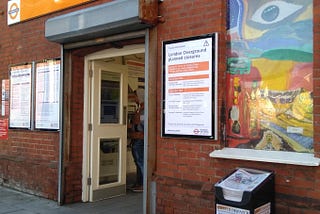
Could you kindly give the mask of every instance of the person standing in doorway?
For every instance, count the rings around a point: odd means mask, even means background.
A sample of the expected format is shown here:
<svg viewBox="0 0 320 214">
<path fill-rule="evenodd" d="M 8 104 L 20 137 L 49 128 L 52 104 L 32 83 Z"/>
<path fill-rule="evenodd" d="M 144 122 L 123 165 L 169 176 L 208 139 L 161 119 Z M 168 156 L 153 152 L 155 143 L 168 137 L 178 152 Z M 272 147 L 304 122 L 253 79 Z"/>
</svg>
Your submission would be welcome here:
<svg viewBox="0 0 320 214">
<path fill-rule="evenodd" d="M 131 123 L 132 126 L 129 135 L 131 139 L 132 154 L 137 168 L 137 179 L 136 183 L 132 189 L 130 189 L 134 192 L 143 192 L 143 185 L 144 163 L 144 98 L 145 92 L 143 88 L 139 88 L 135 91 L 136 99 L 137 109 L 134 116 L 133 117 Z"/>
</svg>

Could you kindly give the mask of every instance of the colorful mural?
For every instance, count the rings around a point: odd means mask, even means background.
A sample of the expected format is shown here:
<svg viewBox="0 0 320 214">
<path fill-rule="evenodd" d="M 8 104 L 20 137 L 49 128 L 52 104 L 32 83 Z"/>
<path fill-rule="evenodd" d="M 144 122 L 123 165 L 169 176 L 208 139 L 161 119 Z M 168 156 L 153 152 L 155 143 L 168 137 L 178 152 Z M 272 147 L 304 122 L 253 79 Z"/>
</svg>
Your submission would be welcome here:
<svg viewBox="0 0 320 214">
<path fill-rule="evenodd" d="M 313 17 L 313 0 L 228 0 L 229 11 L 228 30 L 229 41 L 228 52 L 228 67 L 227 71 L 228 91 L 226 102 L 227 118 L 227 142 L 229 147 L 284 151 L 307 152 L 313 152 Z"/>
</svg>

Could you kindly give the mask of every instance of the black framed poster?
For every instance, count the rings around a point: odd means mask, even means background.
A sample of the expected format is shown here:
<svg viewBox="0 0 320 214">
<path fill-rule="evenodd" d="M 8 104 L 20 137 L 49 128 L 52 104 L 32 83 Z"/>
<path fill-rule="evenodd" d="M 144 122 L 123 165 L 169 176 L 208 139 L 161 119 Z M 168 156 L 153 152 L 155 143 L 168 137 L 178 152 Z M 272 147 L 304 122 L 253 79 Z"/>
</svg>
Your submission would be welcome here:
<svg viewBox="0 0 320 214">
<path fill-rule="evenodd" d="M 36 89 L 35 94 L 36 98 L 35 117 L 35 129 L 52 129 L 56 130 L 59 129 L 59 121 L 60 99 L 60 60 L 48 60 L 36 63 Z"/>
<path fill-rule="evenodd" d="M 217 139 L 217 62 L 218 36 L 215 32 L 214 34 L 203 35 L 199 36 L 168 41 L 163 41 L 163 95 L 162 118 L 162 136 L 175 137 L 189 137 Z"/>
<path fill-rule="evenodd" d="M 10 67 L 10 105 L 9 128 L 25 128 L 29 129 L 31 126 L 31 93 L 32 71 L 32 64 L 26 64 L 20 65 Z"/>
</svg>

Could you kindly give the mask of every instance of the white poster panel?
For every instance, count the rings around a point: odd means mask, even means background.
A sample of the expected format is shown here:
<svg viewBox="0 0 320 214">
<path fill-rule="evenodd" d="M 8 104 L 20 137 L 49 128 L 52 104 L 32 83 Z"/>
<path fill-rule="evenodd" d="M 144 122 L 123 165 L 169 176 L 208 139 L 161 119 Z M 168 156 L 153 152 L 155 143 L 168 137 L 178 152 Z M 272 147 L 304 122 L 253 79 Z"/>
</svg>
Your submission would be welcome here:
<svg viewBox="0 0 320 214">
<path fill-rule="evenodd" d="M 216 48 L 214 48 L 216 37 L 212 36 L 196 37 L 168 42 L 164 42 L 164 70 L 165 74 L 164 81 L 164 105 L 163 109 L 164 115 L 164 135 L 176 135 L 206 137 L 215 138 L 213 131 L 213 127 L 215 118 L 215 95 L 216 91 L 214 82 L 216 79 L 216 72 L 214 56 L 216 55 L 214 52 Z"/>
<path fill-rule="evenodd" d="M 216 204 L 216 214 L 250 214 L 250 210 L 243 209 L 229 206 L 220 204 Z"/>
<path fill-rule="evenodd" d="M 36 97 L 35 120 L 35 129 L 59 129 L 59 117 L 60 95 L 60 60 L 47 60 L 49 61 L 38 63 L 36 65 Z"/>
<path fill-rule="evenodd" d="M 28 65 L 23 65 L 11 67 L 10 78 L 10 113 L 9 120 L 10 118 L 9 127 L 12 128 L 30 128 L 31 122 L 30 123 L 31 117 L 31 83 L 32 79 L 31 75 L 32 69 L 32 64 L 26 64 Z"/>
</svg>

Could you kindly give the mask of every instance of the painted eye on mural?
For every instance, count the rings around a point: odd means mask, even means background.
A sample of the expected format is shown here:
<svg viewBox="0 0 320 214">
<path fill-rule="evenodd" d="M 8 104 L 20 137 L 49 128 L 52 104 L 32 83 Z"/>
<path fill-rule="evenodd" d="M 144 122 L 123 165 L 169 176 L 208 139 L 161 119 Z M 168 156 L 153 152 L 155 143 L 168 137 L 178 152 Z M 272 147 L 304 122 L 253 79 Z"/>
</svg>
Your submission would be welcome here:
<svg viewBox="0 0 320 214">
<path fill-rule="evenodd" d="M 283 20 L 292 15 L 298 11 L 303 8 L 303 6 L 282 1 L 271 1 L 259 7 L 254 13 L 251 18 L 251 21 L 261 24 L 269 25 L 270 24 L 274 24 Z"/>
</svg>

